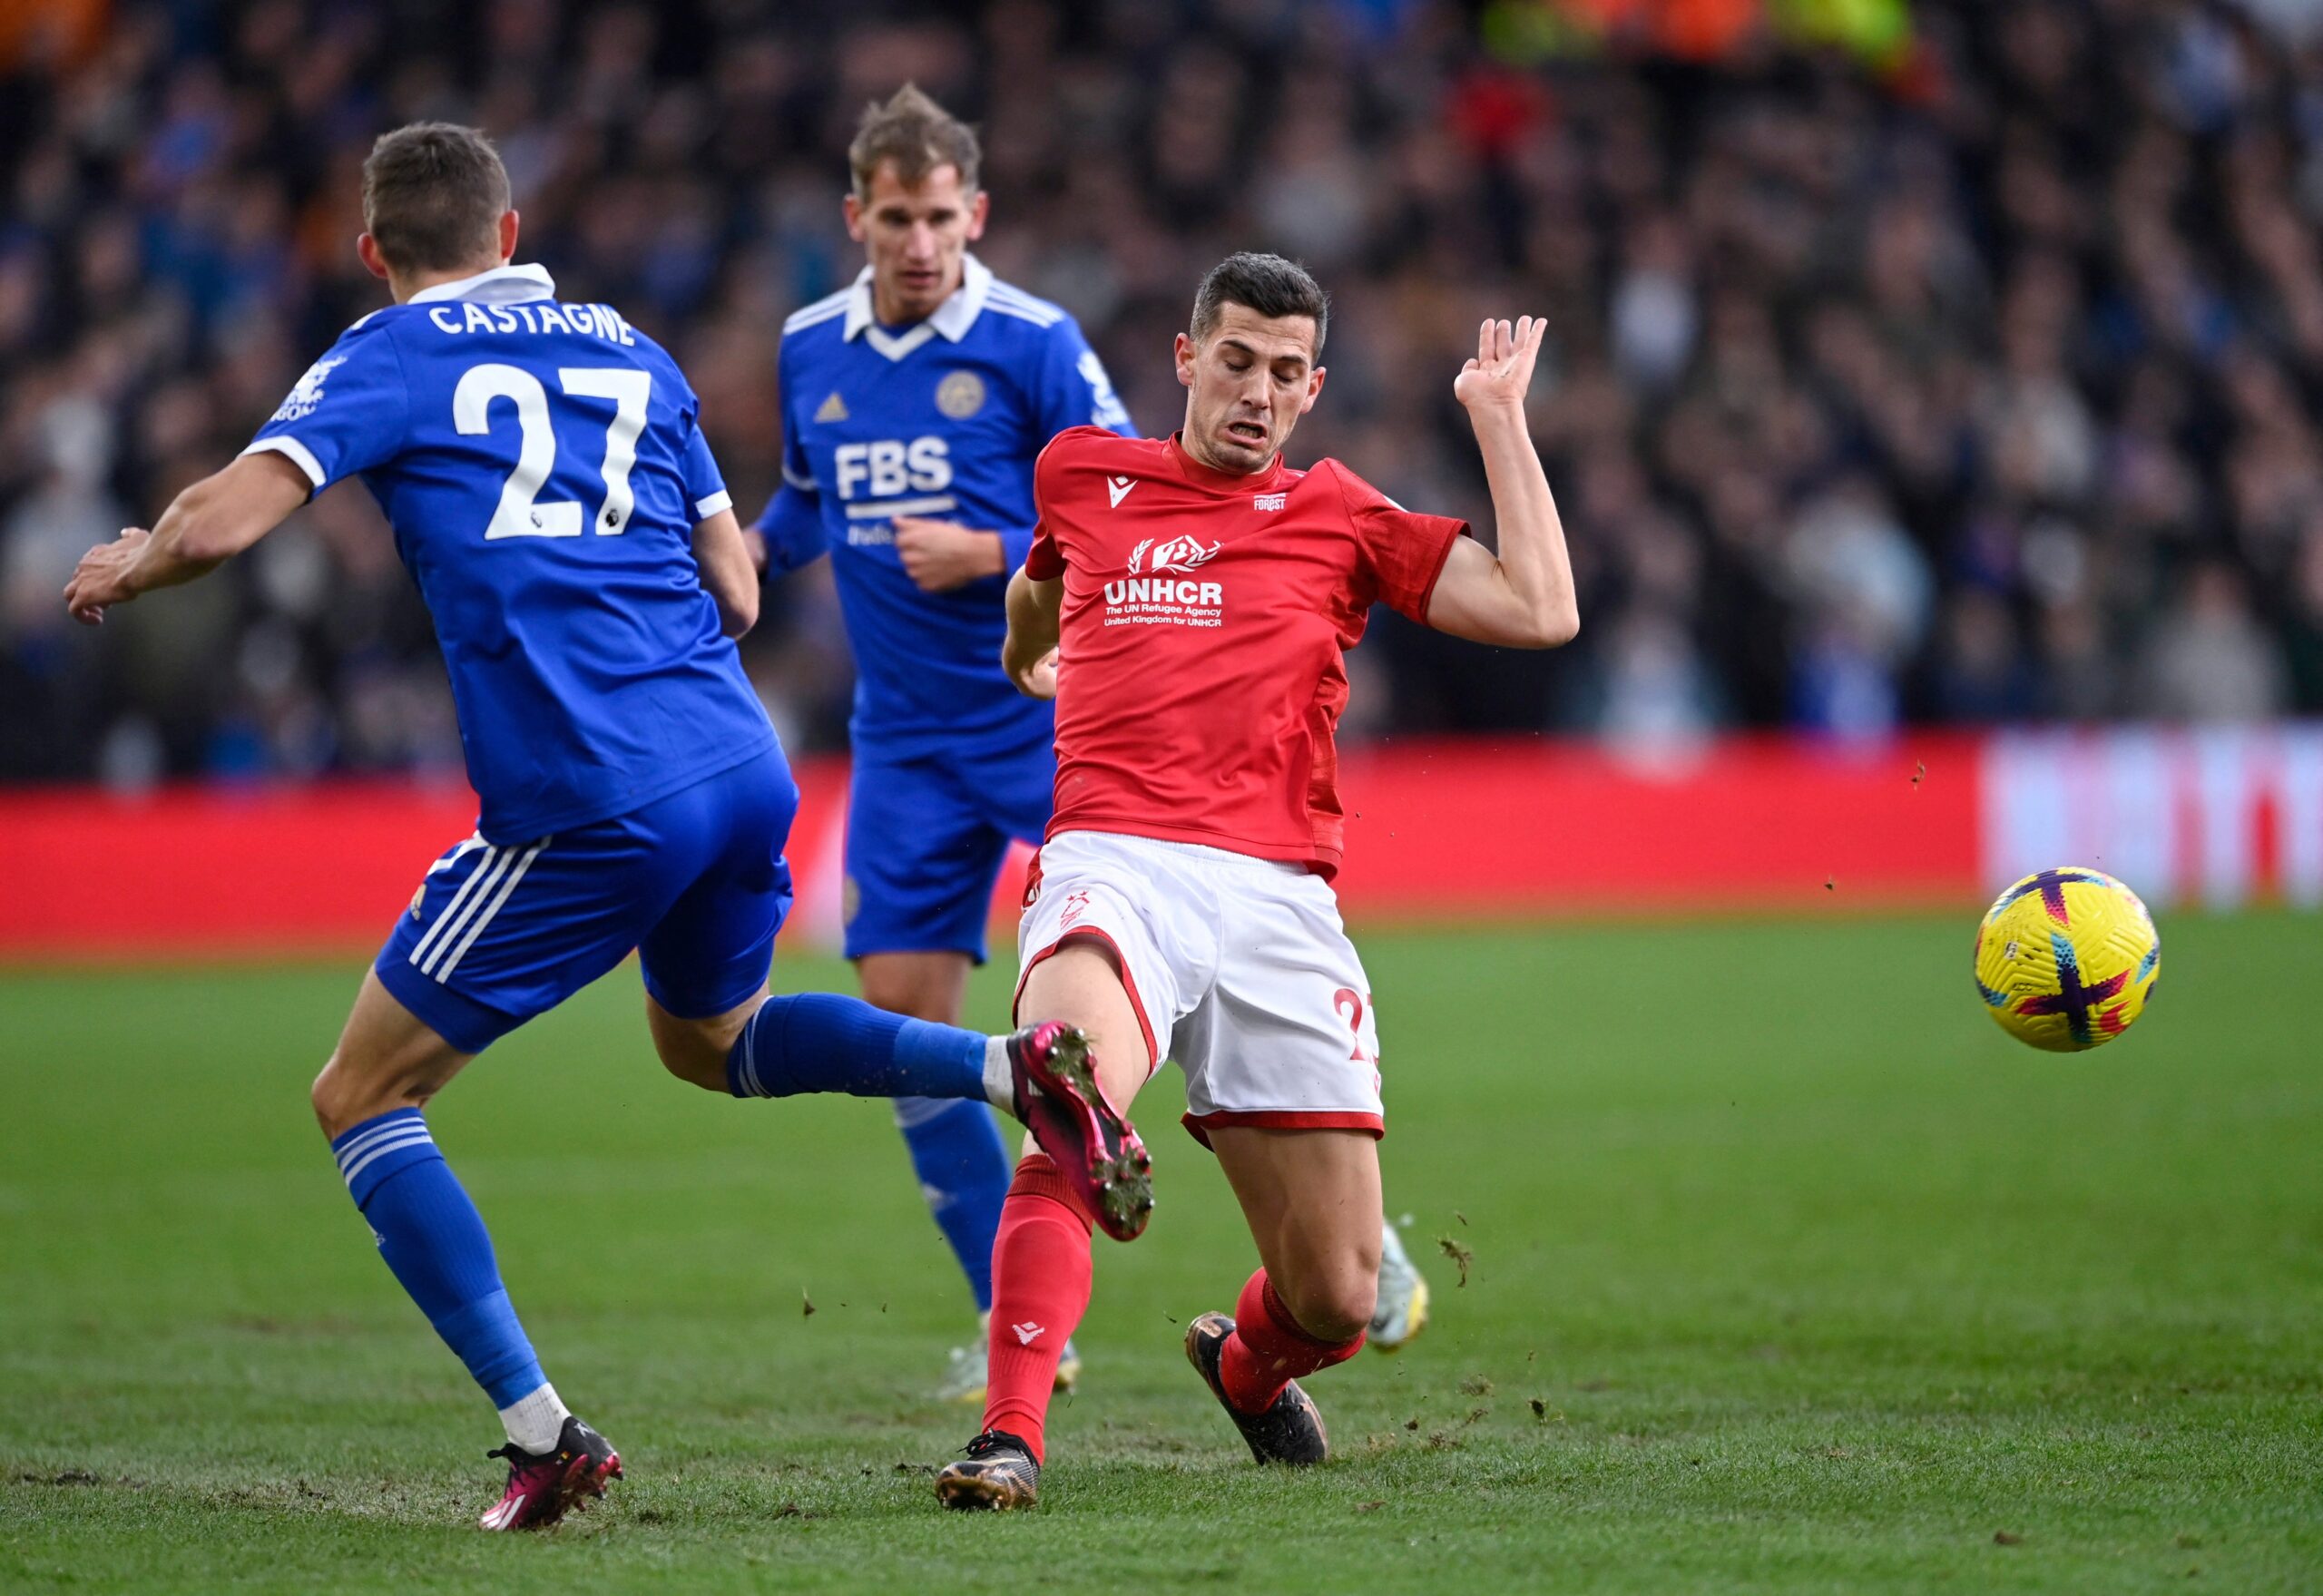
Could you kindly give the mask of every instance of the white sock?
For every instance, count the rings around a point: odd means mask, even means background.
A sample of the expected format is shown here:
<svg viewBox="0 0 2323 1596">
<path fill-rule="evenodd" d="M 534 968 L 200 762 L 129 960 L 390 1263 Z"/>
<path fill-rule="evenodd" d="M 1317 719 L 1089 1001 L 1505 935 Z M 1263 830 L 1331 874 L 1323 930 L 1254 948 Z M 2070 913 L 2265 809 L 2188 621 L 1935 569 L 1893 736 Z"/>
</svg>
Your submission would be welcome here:
<svg viewBox="0 0 2323 1596">
<path fill-rule="evenodd" d="M 987 1036 L 984 1069 L 984 1084 L 985 1094 L 991 1104 L 1013 1118 L 1015 1114 L 1014 1072 L 1007 1051 L 1007 1036 Z"/>
<path fill-rule="evenodd" d="M 555 1450 L 564 1419 L 571 1415 L 551 1384 L 546 1383 L 499 1412 L 509 1442 L 525 1452 L 538 1455 Z"/>
</svg>

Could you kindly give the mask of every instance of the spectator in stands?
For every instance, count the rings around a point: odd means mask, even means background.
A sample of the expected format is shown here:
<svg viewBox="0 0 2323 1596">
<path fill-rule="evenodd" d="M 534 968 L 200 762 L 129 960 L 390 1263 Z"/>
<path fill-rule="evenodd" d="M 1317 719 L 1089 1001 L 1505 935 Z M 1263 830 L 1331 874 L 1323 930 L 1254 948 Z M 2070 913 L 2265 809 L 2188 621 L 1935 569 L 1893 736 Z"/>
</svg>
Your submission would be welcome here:
<svg viewBox="0 0 2323 1596">
<path fill-rule="evenodd" d="M 63 633 L 40 592 L 76 548 L 158 510 L 196 462 L 249 436 L 311 350 L 378 301 L 352 258 L 358 162 L 378 129 L 424 114 L 483 122 L 500 142 L 534 247 L 570 295 L 624 302 L 689 365 L 740 500 L 776 480 L 773 338 L 787 311 L 838 286 L 848 268 L 828 181 L 856 109 L 907 75 L 985 119 L 991 181 L 1014 220 L 992 265 L 1075 310 L 1149 426 L 1173 413 L 1162 348 L 1200 267 L 1234 247 L 1304 253 L 1336 290 L 1331 405 L 1310 447 L 1391 461 L 1398 495 L 1462 514 L 1484 502 L 1434 365 L 1486 306 L 1523 298 L 1553 318 L 1534 418 L 1574 526 L 1576 563 L 1611 623 L 1566 657 L 1491 660 L 1451 695 L 1426 641 L 1382 619 L 1383 698 L 1357 724 L 1386 729 L 1794 725 L 1876 738 L 1906 721 L 2323 710 L 2323 53 L 2292 5 L 2005 4 L 1848 9 L 1864 25 L 1730 54 L 1761 9 L 1779 25 L 1829 26 L 1828 7 L 1720 5 L 1718 28 L 1656 32 L 1646 8 L 1563 1 L 1570 34 L 1480 24 L 1451 0 L 1327 0 L 1241 10 L 1000 0 L 889 22 L 837 0 L 787 5 L 289 0 L 224 9 L 118 0 L 0 23 L 0 778 L 446 769 L 456 755 L 428 635 L 363 494 L 337 489 L 281 547 L 106 661 Z M 774 592 L 748 664 L 794 746 L 838 742 L 849 686 L 824 583 Z"/>
</svg>

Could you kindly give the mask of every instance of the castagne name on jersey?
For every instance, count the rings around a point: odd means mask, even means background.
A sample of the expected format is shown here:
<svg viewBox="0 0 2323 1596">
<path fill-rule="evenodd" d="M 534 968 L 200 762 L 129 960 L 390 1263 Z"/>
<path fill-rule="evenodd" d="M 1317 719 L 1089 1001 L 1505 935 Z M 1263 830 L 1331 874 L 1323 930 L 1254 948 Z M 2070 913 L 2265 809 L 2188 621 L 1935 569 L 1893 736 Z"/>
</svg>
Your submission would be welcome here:
<svg viewBox="0 0 2323 1596">
<path fill-rule="evenodd" d="M 564 304 L 544 299 L 505 304 L 439 303 L 427 306 L 428 319 L 440 330 L 450 335 L 472 332 L 554 332 L 591 335 L 626 346 L 635 345 L 634 330 L 616 311 L 603 304 Z"/>
</svg>

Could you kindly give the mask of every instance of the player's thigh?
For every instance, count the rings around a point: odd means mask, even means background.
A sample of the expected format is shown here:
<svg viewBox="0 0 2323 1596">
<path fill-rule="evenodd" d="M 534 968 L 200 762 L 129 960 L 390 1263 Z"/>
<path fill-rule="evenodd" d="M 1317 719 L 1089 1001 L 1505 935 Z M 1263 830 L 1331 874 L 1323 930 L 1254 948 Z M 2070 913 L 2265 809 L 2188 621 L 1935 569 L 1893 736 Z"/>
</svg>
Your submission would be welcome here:
<svg viewBox="0 0 2323 1596">
<path fill-rule="evenodd" d="M 368 970 L 337 1045 L 311 1088 L 310 1100 L 324 1134 L 334 1139 L 354 1126 L 396 1109 L 425 1106 L 473 1057 L 458 1050 L 395 998 L 374 973 Z"/>
<path fill-rule="evenodd" d="M 952 952 L 979 963 L 986 956 L 986 930 L 994 886 L 1011 839 L 981 815 L 970 778 L 936 758 L 887 761 L 865 755 L 852 775 L 845 853 L 844 951 L 851 960 L 887 954 Z"/>
<path fill-rule="evenodd" d="M 1183 879 L 1181 862 L 1166 847 L 1142 839 L 1075 831 L 1044 845 L 1035 865 L 1018 932 L 1020 971 L 1014 1012 L 1019 1025 L 1062 1019 L 1087 1030 L 1096 1048 L 1101 1079 L 1116 1107 L 1125 1107 L 1165 1055 L 1174 1025 L 1202 998 L 1214 958 L 1214 942 L 1198 882 Z"/>
<path fill-rule="evenodd" d="M 1377 1139 L 1367 1131 L 1347 1129 L 1295 1130 L 1246 1125 L 1211 1127 L 1208 1139 L 1244 1212 L 1269 1279 L 1303 1329 L 1320 1339 L 1343 1341 L 1361 1330 L 1373 1314 L 1381 1250 L 1381 1189 Z"/>
<path fill-rule="evenodd" d="M 866 954 L 857 960 L 858 976 L 865 1000 L 889 1012 L 942 1023 L 957 1024 L 963 1013 L 972 960 L 965 952 L 946 950 Z"/>
<path fill-rule="evenodd" d="M 639 939 L 641 971 L 646 990 L 649 1024 L 659 1054 L 673 1073 L 711 1089 L 723 1089 L 725 1054 L 766 992 L 773 944 L 792 903 L 792 880 L 783 852 L 797 804 L 797 789 L 778 751 L 652 806 L 646 818 L 656 829 L 705 839 L 710 847 Z"/>
<path fill-rule="evenodd" d="M 1016 1018 L 1024 1025 L 1059 1020 L 1080 1029 L 1089 1039 L 1097 1057 L 1099 1081 L 1110 1102 L 1125 1111 L 1153 1072 L 1155 1060 L 1145 1025 L 1122 978 L 1121 961 L 1112 945 L 1092 935 L 1067 936 L 1027 974 L 1016 1004 Z"/>
</svg>

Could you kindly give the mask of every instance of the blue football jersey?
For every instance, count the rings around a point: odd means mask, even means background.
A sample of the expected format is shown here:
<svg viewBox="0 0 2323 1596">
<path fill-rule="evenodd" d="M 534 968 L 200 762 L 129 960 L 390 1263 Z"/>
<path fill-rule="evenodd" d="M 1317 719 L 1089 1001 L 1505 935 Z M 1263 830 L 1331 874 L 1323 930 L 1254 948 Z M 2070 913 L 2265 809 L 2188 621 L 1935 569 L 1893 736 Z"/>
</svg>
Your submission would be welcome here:
<svg viewBox="0 0 2323 1596">
<path fill-rule="evenodd" d="M 606 306 L 559 304 L 545 270 L 509 266 L 430 289 L 358 321 L 301 378 L 247 451 L 279 450 L 320 488 L 359 474 L 380 504 L 433 618 L 453 691 L 469 778 L 481 799 L 480 831 L 494 844 L 532 838 L 633 809 L 764 751 L 774 735 L 704 588 L 691 548 L 693 527 L 730 503 L 697 421 L 698 400 L 670 356 Z"/>
<path fill-rule="evenodd" d="M 1006 575 L 979 580 L 946 593 L 926 593 L 909 578 L 894 549 L 893 517 L 922 515 L 1001 534 L 1006 572 L 1022 564 L 1034 532 L 1033 464 L 1049 439 L 1066 427 L 1093 424 L 1128 434 L 1133 429 L 1096 355 L 1067 312 L 1000 281 L 970 255 L 961 288 L 925 321 L 899 329 L 876 322 L 867 267 L 851 288 L 798 311 L 786 322 L 779 357 L 785 483 L 760 519 L 773 570 L 793 569 L 828 550 L 858 675 L 851 731 L 856 743 L 896 758 L 939 747 L 965 751 L 1021 747 L 1044 739 L 1054 721 L 1051 705 L 1018 694 L 1000 670 Z"/>
</svg>

